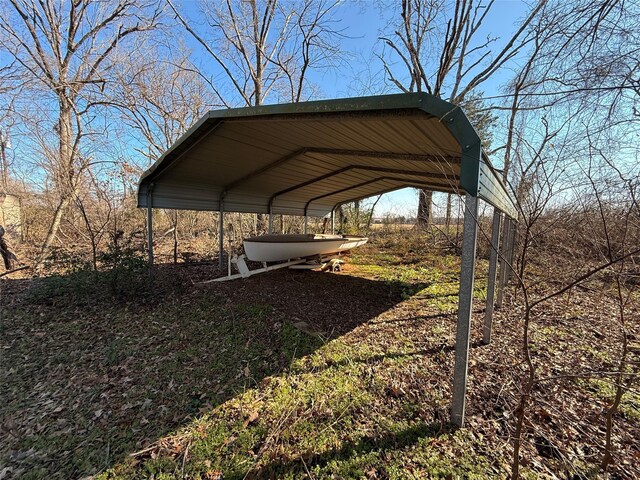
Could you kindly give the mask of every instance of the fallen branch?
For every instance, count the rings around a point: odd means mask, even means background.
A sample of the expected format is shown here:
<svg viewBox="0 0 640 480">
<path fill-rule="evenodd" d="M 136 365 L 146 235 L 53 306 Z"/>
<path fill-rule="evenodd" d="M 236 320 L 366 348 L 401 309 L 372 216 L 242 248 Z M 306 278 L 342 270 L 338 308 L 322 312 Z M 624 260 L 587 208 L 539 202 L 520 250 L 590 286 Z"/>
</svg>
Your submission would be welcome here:
<svg viewBox="0 0 640 480">
<path fill-rule="evenodd" d="M 4 273 L 0 273 L 0 277 L 3 277 L 19 271 L 24 270 L 30 268 L 30 266 L 29 265 L 25 265 L 3 272 Z"/>
</svg>

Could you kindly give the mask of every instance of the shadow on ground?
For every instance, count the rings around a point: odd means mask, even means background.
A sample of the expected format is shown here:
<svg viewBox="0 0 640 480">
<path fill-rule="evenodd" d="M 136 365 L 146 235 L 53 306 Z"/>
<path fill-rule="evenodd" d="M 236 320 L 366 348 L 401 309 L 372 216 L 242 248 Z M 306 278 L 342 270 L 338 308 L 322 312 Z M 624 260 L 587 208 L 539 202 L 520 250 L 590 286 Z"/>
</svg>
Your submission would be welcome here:
<svg viewBox="0 0 640 480">
<path fill-rule="evenodd" d="M 10 478 L 74 478 L 104 470 L 222 402 L 260 383 L 263 379 L 288 369 L 294 358 L 305 356 L 325 343 L 384 312 L 401 300 L 404 286 L 347 275 L 292 271 L 279 271 L 241 281 L 197 286 L 190 282 L 213 276 L 210 267 L 158 266 L 153 282 L 142 272 L 115 275 L 111 272 L 30 280 L 3 280 L 1 325 L 2 347 L 0 456 Z M 365 448 L 362 444 L 348 448 Z"/>
</svg>

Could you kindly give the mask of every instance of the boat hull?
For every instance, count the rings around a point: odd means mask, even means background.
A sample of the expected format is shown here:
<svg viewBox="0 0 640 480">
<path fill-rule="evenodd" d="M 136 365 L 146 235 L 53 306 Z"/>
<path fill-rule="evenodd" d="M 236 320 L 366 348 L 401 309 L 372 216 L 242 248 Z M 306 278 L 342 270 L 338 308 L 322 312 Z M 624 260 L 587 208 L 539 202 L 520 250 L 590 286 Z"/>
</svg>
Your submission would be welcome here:
<svg viewBox="0 0 640 480">
<path fill-rule="evenodd" d="M 311 234 L 305 235 L 267 235 L 249 238 L 244 240 L 244 249 L 247 258 L 252 261 L 271 262 L 281 261 L 298 258 L 312 257 L 342 252 L 364 245 L 368 241 L 368 237 Z"/>
</svg>

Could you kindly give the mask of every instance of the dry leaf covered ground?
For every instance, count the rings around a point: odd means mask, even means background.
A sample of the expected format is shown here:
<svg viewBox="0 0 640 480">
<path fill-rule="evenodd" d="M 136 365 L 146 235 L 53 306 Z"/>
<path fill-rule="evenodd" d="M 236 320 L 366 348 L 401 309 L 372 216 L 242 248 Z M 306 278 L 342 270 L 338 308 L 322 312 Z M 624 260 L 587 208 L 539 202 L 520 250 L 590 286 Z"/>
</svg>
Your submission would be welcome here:
<svg viewBox="0 0 640 480">
<path fill-rule="evenodd" d="M 486 261 L 480 262 L 476 287 L 477 299 L 471 351 L 466 429 L 452 431 L 448 426 L 457 298 L 458 258 L 427 248 L 419 236 L 381 237 L 356 253 L 341 274 L 280 271 L 237 282 L 195 287 L 190 281 L 211 277 L 211 266 L 160 267 L 152 284 L 143 272 L 87 273 L 44 279 L 4 280 L 2 284 L 2 335 L 0 478 L 137 478 L 239 479 L 244 478 L 500 478 L 508 476 L 516 399 L 525 370 L 521 358 L 521 306 L 514 296 L 508 308 L 496 314 L 494 341 L 489 347 L 480 344 Z M 599 373 L 614 370 L 620 342 L 614 307 L 605 298 L 606 286 L 598 285 L 576 290 L 545 307 L 534 323 L 532 348 L 539 378 L 529 414 L 523 456 L 525 478 L 595 478 L 603 451 L 604 413 L 613 393 L 613 384 Z M 628 391 L 615 418 L 613 478 L 640 478 L 640 396 Z M 637 306 L 631 310 L 637 328 Z"/>
</svg>

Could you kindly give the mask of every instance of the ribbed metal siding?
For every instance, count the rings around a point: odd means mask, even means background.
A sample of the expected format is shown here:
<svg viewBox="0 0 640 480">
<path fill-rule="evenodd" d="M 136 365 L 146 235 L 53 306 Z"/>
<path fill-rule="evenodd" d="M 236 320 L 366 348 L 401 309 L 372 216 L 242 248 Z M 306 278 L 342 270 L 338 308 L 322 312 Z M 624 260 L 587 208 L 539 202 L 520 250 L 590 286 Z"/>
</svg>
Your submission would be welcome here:
<svg viewBox="0 0 640 480">
<path fill-rule="evenodd" d="M 219 126 L 211 136 L 201 141 L 180 158 L 169 170 L 154 181 L 153 196 L 153 207 L 208 210 L 219 210 L 219 196 L 224 188 L 241 178 L 302 148 L 313 148 L 383 152 L 450 157 L 459 156 L 459 147 L 449 131 L 436 119 L 421 111 L 399 117 L 362 119 L 352 115 L 341 118 L 271 120 L 267 117 L 254 120 L 230 121 Z M 429 182 L 440 184 L 448 191 L 456 187 L 459 165 L 401 159 L 356 156 L 309 152 L 268 170 L 228 191 L 224 199 L 224 210 L 263 213 L 269 212 L 269 201 L 276 193 L 350 166 L 355 168 L 280 195 L 273 200 L 273 212 L 302 215 L 307 202 L 314 197 L 387 175 L 385 169 L 396 170 L 395 176 L 406 178 L 412 184 Z M 333 205 L 343 200 L 390 189 L 400 182 L 380 181 L 359 189 L 351 190 L 335 197 L 315 201 L 309 207 L 308 214 L 323 215 L 329 213 Z M 402 171 L 447 175 L 447 179 L 438 179 L 399 173 Z M 139 194 L 139 206 L 146 206 L 146 186 L 142 184 Z M 365 170 L 357 167 L 375 167 L 381 171 Z"/>
<path fill-rule="evenodd" d="M 499 180 L 494 171 L 483 161 L 481 161 L 478 183 L 478 197 L 491 204 L 497 207 L 502 211 L 507 213 L 511 218 L 517 218 L 518 214 L 514 202 L 506 189 Z"/>
</svg>

